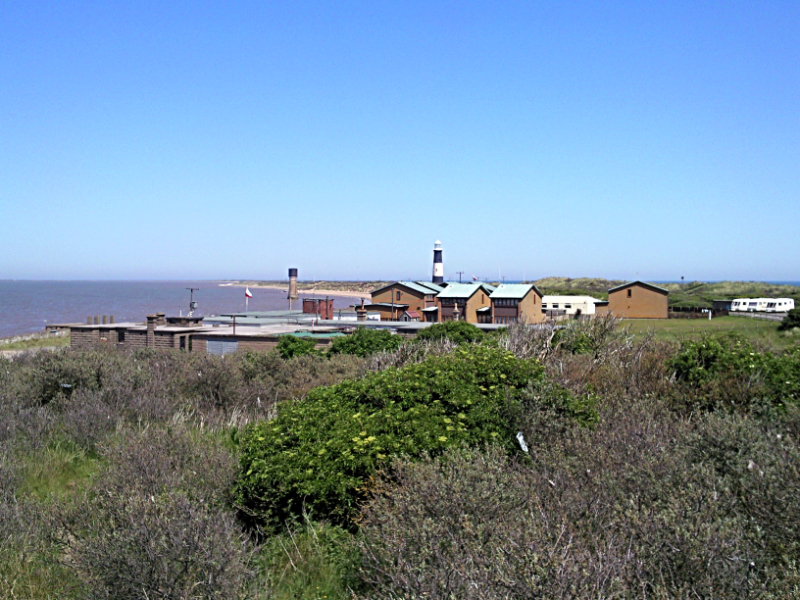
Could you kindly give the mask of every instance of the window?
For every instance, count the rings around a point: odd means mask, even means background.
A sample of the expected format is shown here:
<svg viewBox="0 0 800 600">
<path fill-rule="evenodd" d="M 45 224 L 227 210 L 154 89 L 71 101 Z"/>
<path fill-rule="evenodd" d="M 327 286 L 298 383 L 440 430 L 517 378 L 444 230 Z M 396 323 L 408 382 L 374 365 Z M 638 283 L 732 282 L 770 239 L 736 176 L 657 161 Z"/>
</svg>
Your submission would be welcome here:
<svg viewBox="0 0 800 600">
<path fill-rule="evenodd" d="M 555 303 L 551 306 L 555 309 L 558 309 L 559 308 L 559 304 L 557 303 Z"/>
<path fill-rule="evenodd" d="M 627 297 L 630 298 L 632 297 L 632 291 L 633 290 L 629 289 L 627 291 Z"/>
<path fill-rule="evenodd" d="M 396 290 L 396 299 L 398 302 L 401 298 L 401 296 L 402 292 L 398 290 L 397 292 Z"/>
<path fill-rule="evenodd" d="M 565 304 L 564 308 L 567 309 L 571 309 L 572 307 L 572 305 L 570 304 Z"/>
</svg>

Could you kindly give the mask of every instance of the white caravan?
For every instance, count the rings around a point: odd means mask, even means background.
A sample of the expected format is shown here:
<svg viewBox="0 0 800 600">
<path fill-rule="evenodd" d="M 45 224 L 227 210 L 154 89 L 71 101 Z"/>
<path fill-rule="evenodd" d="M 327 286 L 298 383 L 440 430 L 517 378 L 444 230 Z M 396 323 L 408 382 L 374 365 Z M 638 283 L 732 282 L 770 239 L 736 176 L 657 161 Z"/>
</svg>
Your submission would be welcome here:
<svg viewBox="0 0 800 600">
<path fill-rule="evenodd" d="M 795 307 L 794 299 L 789 298 L 739 298 L 732 301 L 730 312 L 765 312 L 776 313 L 787 312 Z"/>
<path fill-rule="evenodd" d="M 793 299 L 789 298 L 779 298 L 777 299 L 771 299 L 767 304 L 766 308 L 766 312 L 777 313 L 787 312 L 795 308 L 795 304 Z"/>
<path fill-rule="evenodd" d="M 739 298 L 733 300 L 730 311 L 733 312 L 743 312 L 747 311 L 747 307 L 750 299 L 748 298 Z"/>
</svg>

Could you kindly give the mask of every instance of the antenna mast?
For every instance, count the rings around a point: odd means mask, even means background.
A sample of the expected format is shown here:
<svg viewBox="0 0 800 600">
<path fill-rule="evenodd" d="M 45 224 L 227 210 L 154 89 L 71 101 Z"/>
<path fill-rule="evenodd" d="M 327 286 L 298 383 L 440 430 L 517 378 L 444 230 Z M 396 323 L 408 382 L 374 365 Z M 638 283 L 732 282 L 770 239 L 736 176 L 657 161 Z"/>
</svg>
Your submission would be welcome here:
<svg viewBox="0 0 800 600">
<path fill-rule="evenodd" d="M 190 291 L 190 303 L 189 308 L 188 317 L 193 317 L 193 313 L 197 308 L 197 302 L 193 300 L 193 291 L 199 291 L 199 288 L 194 288 L 188 287 L 190 288 L 184 288 Z"/>
</svg>

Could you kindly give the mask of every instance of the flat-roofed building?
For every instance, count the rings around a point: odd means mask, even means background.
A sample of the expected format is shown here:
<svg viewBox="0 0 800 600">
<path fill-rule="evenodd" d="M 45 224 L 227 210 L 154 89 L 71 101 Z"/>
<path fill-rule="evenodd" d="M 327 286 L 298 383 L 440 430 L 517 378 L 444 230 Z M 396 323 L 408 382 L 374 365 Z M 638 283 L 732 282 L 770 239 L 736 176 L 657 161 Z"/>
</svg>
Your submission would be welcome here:
<svg viewBox="0 0 800 600">
<path fill-rule="evenodd" d="M 608 290 L 608 311 L 616 317 L 629 318 L 668 319 L 668 303 L 669 291 L 654 285 L 640 281 L 633 281 Z"/>
<path fill-rule="evenodd" d="M 479 323 L 510 324 L 519 322 L 534 323 L 542 322 L 545 316 L 542 310 L 542 294 L 534 284 L 500 284 L 490 295 L 490 310 L 479 309 L 478 314 Z"/>
<path fill-rule="evenodd" d="M 602 302 L 594 297 L 586 296 L 544 295 L 542 299 L 542 308 L 547 316 L 552 317 L 558 317 L 562 316 L 575 317 L 586 315 L 595 315 L 597 303 Z"/>
<path fill-rule="evenodd" d="M 444 322 L 458 320 L 474 323 L 479 323 L 478 310 L 491 307 L 489 296 L 496 288 L 481 282 L 473 283 L 451 283 L 436 296 L 436 307 L 422 309 L 425 322 Z"/>
<path fill-rule="evenodd" d="M 371 304 L 364 306 L 368 311 L 380 313 L 382 320 L 402 320 L 407 311 L 420 312 L 424 309 L 436 306 L 436 295 L 443 291 L 442 287 L 429 282 L 399 281 L 371 291 Z"/>
</svg>

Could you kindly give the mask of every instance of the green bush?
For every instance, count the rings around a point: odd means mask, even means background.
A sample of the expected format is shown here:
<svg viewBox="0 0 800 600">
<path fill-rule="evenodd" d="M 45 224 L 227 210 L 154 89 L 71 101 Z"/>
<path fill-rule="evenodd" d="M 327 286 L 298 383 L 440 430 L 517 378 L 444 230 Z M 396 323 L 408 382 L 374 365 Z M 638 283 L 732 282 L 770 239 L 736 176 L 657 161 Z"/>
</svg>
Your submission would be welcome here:
<svg viewBox="0 0 800 600">
<path fill-rule="evenodd" d="M 347 354 L 362 357 L 384 351 L 390 352 L 399 348 L 403 343 L 403 339 L 387 330 L 374 330 L 360 327 L 352 334 L 347 336 L 334 338 L 328 349 L 329 354 L 333 355 L 340 354 Z"/>
<path fill-rule="evenodd" d="M 708 336 L 683 342 L 670 364 L 680 385 L 679 392 L 695 407 L 711 409 L 721 407 L 728 409 L 749 410 L 756 407 L 784 409 L 786 405 L 797 405 L 800 400 L 800 348 L 792 348 L 780 354 L 759 350 L 749 342 L 733 337 L 717 337 Z"/>
<path fill-rule="evenodd" d="M 306 338 L 302 338 L 292 335 L 283 335 L 278 342 L 277 348 L 281 356 L 286 360 L 296 357 L 316 353 L 316 342 L 312 339 Z"/>
<path fill-rule="evenodd" d="M 465 345 L 449 355 L 429 358 L 421 363 L 370 374 L 360 381 L 347 381 L 335 386 L 312 390 L 304 401 L 287 402 L 279 406 L 278 418 L 269 422 L 260 422 L 246 429 L 241 436 L 240 457 L 241 476 L 236 487 L 237 501 L 243 512 L 260 522 L 278 526 L 288 519 L 297 518 L 307 509 L 313 518 L 325 518 L 350 528 L 360 502 L 369 490 L 371 477 L 394 456 L 405 455 L 415 457 L 425 453 L 436 455 L 448 447 L 499 442 L 511 450 L 516 447 L 512 417 L 517 413 L 520 393 L 531 380 L 543 378 L 543 369 L 537 361 L 519 359 L 507 351 L 480 345 Z"/>
<path fill-rule="evenodd" d="M 779 331 L 783 331 L 790 330 L 794 328 L 800 328 L 800 308 L 797 308 L 790 310 L 780 324 L 778 328 Z"/>
<path fill-rule="evenodd" d="M 435 340 L 448 339 L 455 343 L 471 343 L 483 341 L 485 335 L 479 328 L 472 324 L 462 321 L 449 321 L 451 322 L 438 323 L 424 329 L 417 334 L 417 339 L 422 340 Z"/>
</svg>

